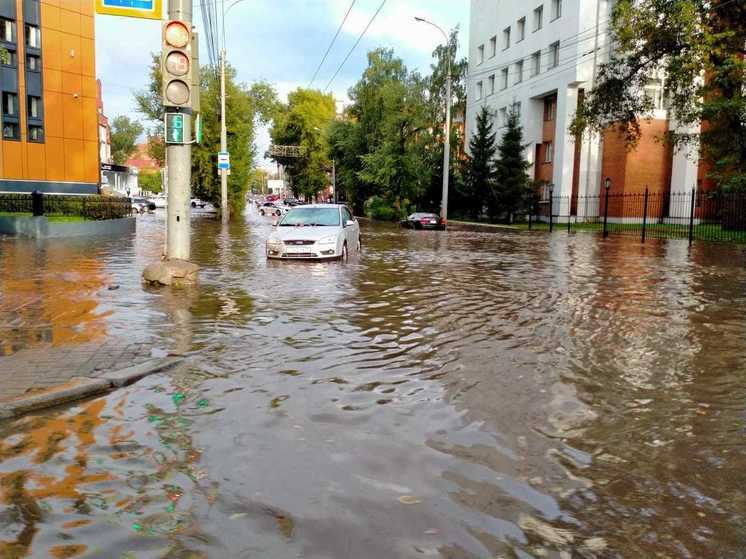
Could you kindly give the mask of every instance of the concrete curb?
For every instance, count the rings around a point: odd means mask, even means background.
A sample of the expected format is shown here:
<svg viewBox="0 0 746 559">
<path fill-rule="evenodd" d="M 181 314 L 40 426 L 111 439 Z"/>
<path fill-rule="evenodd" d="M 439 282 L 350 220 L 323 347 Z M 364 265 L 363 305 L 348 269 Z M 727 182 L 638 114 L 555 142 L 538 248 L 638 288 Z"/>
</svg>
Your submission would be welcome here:
<svg viewBox="0 0 746 559">
<path fill-rule="evenodd" d="M 11 419 L 33 411 L 65 404 L 110 391 L 133 383 L 147 376 L 170 369 L 183 362 L 184 358 L 173 357 L 164 359 L 151 360 L 138 365 L 119 370 L 106 373 L 100 377 L 95 378 L 83 377 L 76 377 L 61 385 L 31 395 L 19 397 L 8 401 L 0 402 L 0 419 Z"/>
</svg>

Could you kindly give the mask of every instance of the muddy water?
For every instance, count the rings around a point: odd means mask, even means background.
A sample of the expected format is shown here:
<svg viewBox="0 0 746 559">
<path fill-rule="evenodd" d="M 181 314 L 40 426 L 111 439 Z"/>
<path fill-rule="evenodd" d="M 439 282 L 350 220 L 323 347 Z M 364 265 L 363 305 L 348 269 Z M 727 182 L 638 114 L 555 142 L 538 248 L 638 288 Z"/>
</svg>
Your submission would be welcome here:
<svg viewBox="0 0 746 559">
<path fill-rule="evenodd" d="M 141 268 L 161 251 L 161 223 L 157 217 L 142 218 L 135 238 L 37 244 L 0 241 L 0 297 L 33 296 L 33 304 L 2 307 L 6 347 L 45 346 L 44 327 L 72 346 L 84 334 L 148 341 L 155 351 L 185 353 L 187 364 L 168 375 L 155 376 L 106 397 L 0 425 L 0 557 L 193 558 L 318 558 L 739 557 L 746 547 L 746 440 L 746 250 L 727 246 L 648 243 L 578 234 L 400 232 L 390 227 L 364 227 L 364 254 L 345 264 L 267 263 L 262 255 L 269 225 L 254 214 L 225 230 L 211 220 L 194 222 L 194 257 L 203 267 L 201 286 L 178 294 L 143 289 L 138 282 Z M 43 309 L 63 299 L 77 309 L 59 324 Z"/>
</svg>

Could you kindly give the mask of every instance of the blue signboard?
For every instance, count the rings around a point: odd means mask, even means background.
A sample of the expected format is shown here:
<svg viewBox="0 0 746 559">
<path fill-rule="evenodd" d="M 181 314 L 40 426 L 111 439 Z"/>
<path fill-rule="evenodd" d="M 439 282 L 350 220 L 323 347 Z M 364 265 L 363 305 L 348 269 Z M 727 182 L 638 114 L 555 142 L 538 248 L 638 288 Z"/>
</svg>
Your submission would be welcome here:
<svg viewBox="0 0 746 559">
<path fill-rule="evenodd" d="M 162 0 L 96 0 L 96 12 L 101 14 L 152 19 L 162 19 Z"/>
</svg>

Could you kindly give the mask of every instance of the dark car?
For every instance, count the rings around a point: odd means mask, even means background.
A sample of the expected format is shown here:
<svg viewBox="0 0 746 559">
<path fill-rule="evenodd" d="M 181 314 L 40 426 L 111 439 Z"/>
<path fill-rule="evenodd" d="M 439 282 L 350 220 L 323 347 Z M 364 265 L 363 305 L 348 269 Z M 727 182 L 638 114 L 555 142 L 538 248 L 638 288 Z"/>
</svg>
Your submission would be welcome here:
<svg viewBox="0 0 746 559">
<path fill-rule="evenodd" d="M 401 226 L 413 229 L 445 230 L 446 226 L 443 220 L 437 215 L 433 213 L 418 212 L 412 214 L 400 222 Z"/>
</svg>

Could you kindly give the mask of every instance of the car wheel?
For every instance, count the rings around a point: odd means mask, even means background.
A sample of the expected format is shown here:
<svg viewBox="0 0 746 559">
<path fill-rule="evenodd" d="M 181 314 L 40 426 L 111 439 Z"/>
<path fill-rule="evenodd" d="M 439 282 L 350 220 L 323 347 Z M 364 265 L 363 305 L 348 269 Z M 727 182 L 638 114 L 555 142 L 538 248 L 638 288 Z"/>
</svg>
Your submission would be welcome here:
<svg viewBox="0 0 746 559">
<path fill-rule="evenodd" d="M 277 210 L 275 213 L 275 215 L 279 217 L 282 214 L 280 210 Z"/>
<path fill-rule="evenodd" d="M 360 236 L 358 236 L 357 247 L 357 252 L 360 253 L 361 253 L 362 248 L 362 244 Z"/>
<path fill-rule="evenodd" d="M 266 215 L 265 214 L 264 210 L 260 210 L 260 215 L 262 216 Z"/>
<path fill-rule="evenodd" d="M 347 261 L 349 257 L 347 242 L 343 243 L 341 258 L 342 261 Z"/>
</svg>

